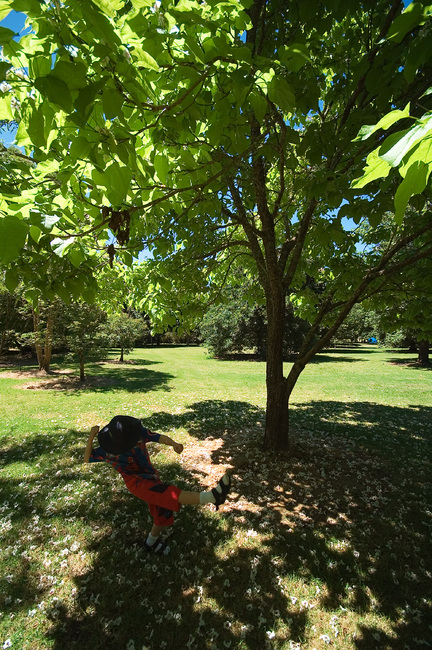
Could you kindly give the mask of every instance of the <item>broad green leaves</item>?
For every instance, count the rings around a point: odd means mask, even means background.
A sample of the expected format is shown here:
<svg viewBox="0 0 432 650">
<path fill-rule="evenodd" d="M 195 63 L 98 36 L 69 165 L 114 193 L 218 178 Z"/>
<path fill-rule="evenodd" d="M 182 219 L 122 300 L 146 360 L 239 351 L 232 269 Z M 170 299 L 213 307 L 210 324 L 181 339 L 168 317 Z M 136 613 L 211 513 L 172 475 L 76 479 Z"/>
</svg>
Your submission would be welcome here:
<svg viewBox="0 0 432 650">
<path fill-rule="evenodd" d="M 28 232 L 28 228 L 25 222 L 17 216 L 13 215 L 7 215 L 3 217 L 0 216 L 0 259 L 4 264 L 13 261 L 19 254 L 25 243 Z"/>
<path fill-rule="evenodd" d="M 397 168 L 403 179 L 396 192 L 394 200 L 396 223 L 402 223 L 406 208 L 411 197 L 422 193 L 427 186 L 432 170 L 432 113 L 427 113 L 421 118 L 416 120 L 410 128 L 396 132 L 386 138 L 381 146 L 369 154 L 363 176 L 353 183 L 353 189 L 361 189 L 373 181 L 388 176 L 392 169 Z M 404 111 L 393 111 L 382 119 L 375 127 L 368 127 L 367 132 L 363 126 L 359 139 L 364 139 L 380 128 L 386 129 L 400 120 L 406 118 L 408 114 Z"/>
<path fill-rule="evenodd" d="M 383 130 L 391 132 L 385 139 L 381 138 L 380 144 L 367 157 L 363 175 L 352 183 L 353 190 L 359 190 L 380 178 L 384 179 L 392 175 L 392 170 L 397 169 L 402 178 L 394 197 L 394 211 L 396 224 L 401 224 L 408 204 L 412 197 L 423 193 L 430 183 L 430 177 L 432 170 L 432 111 L 425 111 L 422 117 L 413 118 L 410 114 L 410 103 L 402 110 L 392 110 L 382 117 L 376 124 L 363 126 L 354 141 L 363 141 Z M 413 2 L 406 7 L 403 13 L 394 20 L 387 34 L 388 42 L 400 43 L 408 33 L 425 26 L 418 39 L 408 51 L 404 73 L 406 79 L 412 82 L 419 67 L 431 58 L 432 52 L 425 42 L 430 42 L 430 26 L 432 11 L 432 5 L 420 2 Z M 405 129 L 395 131 L 394 126 L 402 120 Z M 428 104 L 430 89 L 420 98 Z"/>
</svg>

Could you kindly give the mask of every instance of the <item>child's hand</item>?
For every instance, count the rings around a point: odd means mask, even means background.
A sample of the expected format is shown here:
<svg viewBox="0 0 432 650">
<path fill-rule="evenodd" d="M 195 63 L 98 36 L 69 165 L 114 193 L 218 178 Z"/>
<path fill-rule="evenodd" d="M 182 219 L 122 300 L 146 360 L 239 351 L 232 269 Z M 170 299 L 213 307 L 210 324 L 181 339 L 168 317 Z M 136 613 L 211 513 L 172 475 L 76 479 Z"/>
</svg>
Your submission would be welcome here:
<svg viewBox="0 0 432 650">
<path fill-rule="evenodd" d="M 173 449 L 177 452 L 175 453 L 181 454 L 184 448 L 182 444 L 176 442 L 173 445 Z"/>
</svg>

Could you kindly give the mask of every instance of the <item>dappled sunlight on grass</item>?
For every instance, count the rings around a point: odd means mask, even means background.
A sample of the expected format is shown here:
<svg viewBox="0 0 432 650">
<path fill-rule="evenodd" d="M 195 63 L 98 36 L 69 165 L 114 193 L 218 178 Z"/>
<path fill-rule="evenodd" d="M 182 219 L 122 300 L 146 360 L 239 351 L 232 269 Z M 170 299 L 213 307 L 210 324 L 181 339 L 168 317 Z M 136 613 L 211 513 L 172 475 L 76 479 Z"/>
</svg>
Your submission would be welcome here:
<svg viewBox="0 0 432 650">
<path fill-rule="evenodd" d="M 143 357 L 160 354 L 160 363 L 149 366 L 167 377 L 147 391 L 139 379 L 119 382 L 111 393 L 89 389 L 48 399 L 47 391 L 21 391 L 4 394 L 5 401 L 21 400 L 23 392 L 29 395 L 25 412 L 7 410 L 0 446 L 0 523 L 2 571 L 0 581 L 0 648 L 10 639 L 11 649 L 125 648 L 129 650 L 213 649 L 357 648 L 363 650 L 422 646 L 431 640 L 432 592 L 430 541 L 432 532 L 430 468 L 432 402 L 412 401 L 413 385 L 405 403 L 394 406 L 365 398 L 364 382 L 357 401 L 322 399 L 316 390 L 314 369 L 308 389 L 314 398 L 293 401 L 291 451 L 277 458 L 261 447 L 265 413 L 255 392 L 255 380 L 239 395 L 232 396 L 229 362 L 218 365 L 229 369 L 218 375 L 219 393 L 196 388 L 196 376 L 214 365 L 184 350 L 191 363 L 189 370 L 166 351 L 144 351 Z M 146 426 L 175 437 L 186 446 L 181 457 L 162 445 L 151 445 L 152 457 L 164 480 L 177 483 L 183 488 L 208 489 L 228 467 L 233 473 L 233 491 L 217 513 L 213 506 L 181 508 L 169 540 L 172 552 L 166 557 L 147 556 L 141 544 L 151 524 L 146 506 L 128 493 L 120 477 L 107 466 L 84 467 L 81 463 L 86 436 L 80 428 L 107 421 L 117 412 L 145 415 Z M 329 362 L 321 364 L 322 381 L 331 382 L 334 370 Z M 392 365 L 391 373 L 410 372 Z M 158 390 L 166 382 L 171 391 Z M 364 359 L 350 366 L 362 367 Z"/>
</svg>

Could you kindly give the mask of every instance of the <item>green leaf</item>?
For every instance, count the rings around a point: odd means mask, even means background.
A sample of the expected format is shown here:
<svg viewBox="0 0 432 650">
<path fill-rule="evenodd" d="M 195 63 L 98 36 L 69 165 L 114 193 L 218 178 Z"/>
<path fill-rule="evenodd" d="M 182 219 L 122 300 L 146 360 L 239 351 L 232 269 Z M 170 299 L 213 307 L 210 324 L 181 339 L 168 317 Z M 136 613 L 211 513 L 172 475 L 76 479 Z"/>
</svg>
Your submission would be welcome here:
<svg viewBox="0 0 432 650">
<path fill-rule="evenodd" d="M 431 166 L 421 161 L 417 161 L 409 168 L 404 179 L 400 184 L 395 194 L 394 202 L 395 208 L 395 219 L 396 223 L 401 224 L 403 220 L 404 215 L 408 202 L 413 195 L 421 193 L 425 189 L 429 175 L 431 171 Z"/>
<path fill-rule="evenodd" d="M 165 155 L 156 154 L 154 158 L 154 165 L 157 175 L 161 182 L 165 185 L 167 184 L 167 175 L 170 167 L 168 157 Z"/>
<path fill-rule="evenodd" d="M 366 139 L 375 132 L 380 129 L 386 130 L 395 123 L 400 120 L 409 116 L 410 103 L 409 102 L 403 111 L 399 110 L 395 110 L 390 112 L 381 119 L 377 124 L 373 125 L 368 125 L 362 126 L 357 136 L 353 141 L 361 141 Z"/>
<path fill-rule="evenodd" d="M 380 157 L 377 150 L 374 150 L 367 158 L 363 176 L 353 182 L 351 186 L 354 189 L 359 189 L 376 179 L 386 177 L 389 173 L 391 169 L 391 165 Z"/>
<path fill-rule="evenodd" d="M 42 232 L 40 228 L 34 225 L 31 225 L 30 228 L 30 234 L 33 240 L 37 243 L 39 240 L 41 236 Z"/>
<path fill-rule="evenodd" d="M 43 77 L 49 74 L 51 70 L 51 58 L 52 57 L 48 56 L 37 55 L 29 58 L 29 73 L 31 78 Z"/>
<path fill-rule="evenodd" d="M 94 4 L 101 8 L 105 14 L 111 17 L 115 17 L 117 11 L 119 11 L 125 5 L 124 0 L 93 0 Z"/>
<path fill-rule="evenodd" d="M 86 160 L 92 146 L 92 143 L 88 142 L 86 138 L 82 136 L 79 136 L 73 140 L 69 151 L 71 159 L 75 161 L 75 160 L 80 159 Z"/>
<path fill-rule="evenodd" d="M 249 94 L 248 98 L 251 106 L 254 112 L 256 119 L 261 124 L 267 112 L 268 106 L 266 98 L 262 95 L 256 90 L 254 90 Z"/>
<path fill-rule="evenodd" d="M 293 112 L 295 105 L 295 99 L 293 91 L 286 80 L 281 75 L 276 75 L 268 85 L 268 95 L 270 100 L 284 111 L 289 112 Z"/>
<path fill-rule="evenodd" d="M 39 0 L 13 0 L 10 4 L 12 9 L 18 12 L 22 12 L 31 15 L 40 15 L 41 8 Z"/>
<path fill-rule="evenodd" d="M 107 89 L 103 91 L 102 100 L 103 108 L 107 119 L 113 119 L 121 114 L 122 108 L 124 101 L 124 97 L 115 89 Z"/>
<path fill-rule="evenodd" d="M 2 263 L 8 263 L 19 257 L 26 240 L 28 232 L 28 226 L 19 217 L 12 215 L 7 215 L 4 217 L 0 217 L 0 259 Z"/>
<path fill-rule="evenodd" d="M 288 69 L 294 72 L 298 72 L 305 64 L 310 62 L 311 60 L 308 50 L 305 45 L 299 43 L 295 43 L 289 46 L 283 46 L 278 49 L 278 55 L 282 63 L 284 63 Z"/>
<path fill-rule="evenodd" d="M 120 38 L 116 33 L 114 27 L 110 22 L 108 18 L 104 15 L 103 10 L 97 10 L 93 4 L 85 2 L 81 2 L 80 7 L 86 24 L 91 27 L 91 32 L 95 41 L 99 41 L 106 44 L 111 48 L 115 50 L 122 45 Z"/>
<path fill-rule="evenodd" d="M 0 61 L 0 83 L 6 79 L 6 75 L 8 71 L 12 66 L 8 63 L 3 61 Z"/>
<path fill-rule="evenodd" d="M 160 68 L 156 60 L 147 52 L 142 48 L 138 46 L 134 46 L 132 53 L 134 58 L 138 64 L 146 68 L 154 70 L 158 72 Z"/>
<path fill-rule="evenodd" d="M 205 60 L 205 54 L 194 38 L 189 36 L 185 36 L 185 44 L 187 45 L 189 52 L 193 54 L 197 60 L 204 64 Z"/>
<path fill-rule="evenodd" d="M 406 174 L 409 168 L 413 163 L 418 161 L 422 161 L 426 163 L 432 163 L 432 134 L 423 139 L 412 148 L 407 156 L 405 156 L 399 169 L 399 172 L 403 178 Z"/>
<path fill-rule="evenodd" d="M 0 97 L 0 115 L 1 119 L 8 120 L 13 120 L 13 113 L 12 113 L 10 97 L 5 96 L 7 97 Z"/>
<path fill-rule="evenodd" d="M 44 112 L 42 106 L 40 105 L 33 109 L 29 117 L 28 122 L 27 131 L 32 141 L 37 147 L 41 148 L 45 146 L 46 140 L 44 136 L 45 128 Z"/>
<path fill-rule="evenodd" d="M 0 21 L 7 17 L 12 10 L 12 8 L 7 0 L 0 0 Z"/>
<path fill-rule="evenodd" d="M 87 86 L 87 77 L 86 79 L 87 70 L 86 66 L 80 62 L 72 62 L 60 60 L 56 64 L 54 68 L 50 73 L 49 76 L 63 81 L 71 91 L 79 90 Z"/>
<path fill-rule="evenodd" d="M 99 92 L 106 86 L 106 78 L 104 77 L 98 81 L 89 84 L 80 90 L 78 96 L 73 103 L 78 115 L 79 120 L 85 124 L 93 109 L 92 105 Z"/>
<path fill-rule="evenodd" d="M 406 34 L 417 26 L 424 23 L 423 14 L 423 5 L 417 2 L 413 2 L 405 9 L 404 13 L 397 17 L 393 22 L 387 34 L 387 39 L 400 43 Z"/>
<path fill-rule="evenodd" d="M 145 7 L 153 7 L 154 5 L 154 0 L 131 0 L 132 5 L 135 9 L 139 10 Z"/>
<path fill-rule="evenodd" d="M 97 170 L 93 170 L 92 175 L 92 179 L 99 185 L 105 188 L 104 193 L 112 205 L 116 206 L 120 206 L 126 197 L 129 190 L 132 176 L 131 170 L 125 166 L 120 166 L 117 162 L 113 162 L 104 172 L 98 172 Z"/>
<path fill-rule="evenodd" d="M 52 103 L 59 107 L 67 113 L 72 112 L 72 98 L 68 87 L 64 81 L 50 75 L 49 75 L 35 79 L 34 84 L 38 91 Z"/>
<path fill-rule="evenodd" d="M 68 259 L 70 260 L 73 265 L 77 268 L 84 262 L 86 258 L 85 254 L 81 246 L 74 245 L 76 246 L 71 247 L 67 254 Z"/>
<path fill-rule="evenodd" d="M 14 36 L 17 36 L 17 33 L 7 28 L 0 26 L 0 46 L 8 43 L 12 40 Z"/>
<path fill-rule="evenodd" d="M 13 267 L 9 267 L 5 274 L 5 283 L 6 287 L 10 293 L 14 292 L 19 283 L 19 276 L 17 270 Z"/>
<path fill-rule="evenodd" d="M 398 133 L 386 139 L 379 150 L 379 155 L 393 167 L 397 167 L 408 152 L 420 139 L 425 137 L 432 129 L 432 114 L 428 114 L 427 117 L 417 121 L 416 125 L 409 129 Z"/>
</svg>

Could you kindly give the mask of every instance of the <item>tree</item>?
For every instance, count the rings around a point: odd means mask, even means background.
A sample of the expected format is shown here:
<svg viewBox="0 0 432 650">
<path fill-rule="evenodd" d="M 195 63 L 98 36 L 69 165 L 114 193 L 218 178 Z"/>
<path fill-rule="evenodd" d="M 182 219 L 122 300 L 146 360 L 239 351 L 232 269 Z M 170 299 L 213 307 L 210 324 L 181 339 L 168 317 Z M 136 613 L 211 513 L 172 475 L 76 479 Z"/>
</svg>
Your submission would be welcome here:
<svg viewBox="0 0 432 650">
<path fill-rule="evenodd" d="M 143 319 L 138 318 L 134 318 L 125 312 L 118 314 L 114 314 L 108 317 L 104 327 L 104 331 L 111 345 L 120 348 L 120 362 L 124 362 L 124 354 L 129 354 L 132 350 L 137 340 L 143 336 L 145 328 Z"/>
<path fill-rule="evenodd" d="M 67 321 L 65 329 L 64 340 L 69 350 L 69 358 L 78 360 L 80 372 L 80 381 L 84 381 L 85 377 L 85 363 L 92 359 L 99 359 L 104 354 L 109 343 L 107 339 L 103 334 L 101 326 L 106 321 L 106 313 L 97 306 L 84 303 L 73 303 L 67 306 Z"/>
<path fill-rule="evenodd" d="M 381 328 L 378 314 L 373 310 L 369 310 L 362 304 L 356 304 L 344 322 L 339 328 L 333 339 L 336 342 L 356 342 L 360 340 L 366 340 L 373 336 L 379 339 Z"/>
<path fill-rule="evenodd" d="M 261 359 L 265 360 L 267 345 L 267 321 L 265 309 L 257 303 L 250 304 L 247 300 L 247 295 L 250 289 L 247 284 L 241 287 L 231 286 L 224 290 L 221 303 L 211 306 L 206 312 L 200 326 L 200 331 L 206 346 L 212 355 L 219 357 L 223 357 L 233 353 L 251 350 Z M 283 348 L 284 360 L 290 360 L 293 354 L 300 349 L 304 337 L 309 328 L 309 324 L 294 315 L 292 305 L 287 303 L 285 314 L 285 322 Z"/>
<path fill-rule="evenodd" d="M 0 356 L 12 346 L 20 345 L 20 337 L 24 332 L 28 332 L 31 326 L 28 316 L 23 307 L 24 302 L 17 293 L 11 294 L 5 287 L 0 284 Z"/>
<path fill-rule="evenodd" d="M 10 87 L 0 99 L 3 113 L 19 123 L 17 141 L 24 149 L 18 187 L 3 194 L 1 227 L 8 232 L 11 248 L 0 250 L 10 268 L 8 283 L 12 284 L 22 250 L 30 258 L 51 254 L 89 272 L 81 274 L 81 285 L 97 263 L 98 253 L 106 250 L 110 264 L 117 256 L 132 264 L 132 252 L 148 245 L 152 252 L 153 286 L 181 301 L 182 314 L 197 307 L 191 296 L 210 296 L 238 265 L 258 281 L 264 294 L 268 322 L 267 359 L 267 410 L 265 444 L 283 450 L 288 444 L 290 394 L 305 366 L 336 332 L 354 306 L 391 275 L 432 253 L 432 221 L 425 210 L 407 218 L 394 234 L 391 247 L 379 253 L 357 250 L 358 235 L 343 217 L 378 225 L 383 214 L 391 208 L 398 183 L 391 175 L 385 183 L 370 182 L 367 189 L 349 184 L 360 175 L 367 155 L 377 146 L 375 140 L 354 140 L 364 123 L 375 124 L 390 110 L 404 111 L 408 101 L 415 107 L 428 86 L 431 54 L 421 44 L 430 26 L 429 5 L 418 1 L 404 11 L 402 0 L 337 3 L 331 0 L 306 3 L 296 0 L 165 1 L 155 5 L 147 0 L 71 0 L 46 4 L 17 0 L 1 5 L 26 11 L 34 31 L 17 42 L 3 32 L 4 60 L 0 69 Z M 282 371 L 286 297 L 298 313 L 312 324 L 287 378 Z M 411 253 L 397 263 L 396 256 L 408 246 Z M 66 281 L 51 289 L 68 286 Z"/>
</svg>

